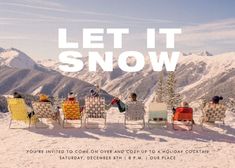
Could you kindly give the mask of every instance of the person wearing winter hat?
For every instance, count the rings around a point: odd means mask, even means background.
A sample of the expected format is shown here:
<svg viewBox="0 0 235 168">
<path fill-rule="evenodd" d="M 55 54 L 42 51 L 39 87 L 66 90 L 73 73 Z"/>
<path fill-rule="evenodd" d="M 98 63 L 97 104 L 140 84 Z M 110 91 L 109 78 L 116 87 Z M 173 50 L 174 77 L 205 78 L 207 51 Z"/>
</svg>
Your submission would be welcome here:
<svg viewBox="0 0 235 168">
<path fill-rule="evenodd" d="M 109 104 L 105 104 L 105 109 L 108 110 L 112 107 L 112 105 L 116 104 L 117 103 L 117 99 L 115 98 L 113 98 Z M 99 92 L 101 91 L 97 91 L 97 88 L 96 90 L 92 89 L 90 89 L 90 97 L 100 97 Z"/>
<path fill-rule="evenodd" d="M 76 97 L 74 93 L 71 91 L 70 93 L 69 91 L 68 97 L 68 101 L 76 101 Z"/>
<path fill-rule="evenodd" d="M 187 110 L 188 108 L 190 111 L 191 107 L 190 107 L 188 102 L 183 101 L 183 103 L 182 101 L 179 105 L 179 107 L 175 108 L 174 106 L 172 109 L 173 114 L 172 119 L 173 119 L 176 112 L 176 109 L 179 108 L 184 108 L 186 113 L 188 110 Z M 195 122 L 196 121 L 192 120 L 192 124 L 195 124 Z"/>
<path fill-rule="evenodd" d="M 188 108 L 189 108 L 189 106 L 188 102 L 181 102 L 179 107 Z M 176 108 L 174 107 L 172 108 L 173 116 L 175 114 L 176 110 Z"/>
<path fill-rule="evenodd" d="M 224 99 L 223 98 L 222 96 L 214 96 L 212 99 L 212 103 L 215 104 L 219 104 L 219 101 Z"/>
<path fill-rule="evenodd" d="M 51 102 L 48 97 L 47 95 L 41 93 L 40 95 L 39 93 L 39 102 Z"/>
<path fill-rule="evenodd" d="M 91 97 L 99 97 L 99 96 L 98 92 L 94 91 L 96 90 L 90 89 L 90 93 Z"/>
<path fill-rule="evenodd" d="M 114 98 L 111 103 L 112 105 L 116 103 L 119 110 L 120 113 L 121 111 L 121 113 L 126 111 L 127 107 L 127 105 L 122 102 L 119 98 Z M 129 101 L 132 102 L 136 102 L 137 100 L 137 94 L 135 93 L 131 93 L 129 96 Z"/>
<path fill-rule="evenodd" d="M 13 95 L 14 98 L 23 98 L 21 94 L 17 92 L 14 92 Z"/>
</svg>

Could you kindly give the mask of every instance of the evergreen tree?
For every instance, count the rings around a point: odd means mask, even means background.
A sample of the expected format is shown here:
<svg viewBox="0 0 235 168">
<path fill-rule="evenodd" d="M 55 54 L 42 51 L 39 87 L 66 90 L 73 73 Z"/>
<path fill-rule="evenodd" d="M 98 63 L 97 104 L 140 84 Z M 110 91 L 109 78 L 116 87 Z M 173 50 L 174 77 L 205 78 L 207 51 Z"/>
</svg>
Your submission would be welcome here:
<svg viewBox="0 0 235 168">
<path fill-rule="evenodd" d="M 230 97 L 227 103 L 226 103 L 228 110 L 232 112 L 233 113 L 235 113 L 235 100 L 231 98 Z"/>
<path fill-rule="evenodd" d="M 176 83 L 175 74 L 174 72 L 170 72 L 169 74 L 168 72 L 168 77 L 166 83 L 166 91 L 167 97 L 166 95 L 167 100 L 166 101 L 169 107 L 170 106 L 172 108 L 178 105 L 181 101 L 182 100 L 181 95 L 176 93 Z"/>
<path fill-rule="evenodd" d="M 178 93 L 176 95 L 175 93 L 174 101 L 174 105 L 177 106 L 181 103 L 183 99 L 181 95 Z"/>
<path fill-rule="evenodd" d="M 155 101 L 159 102 L 163 102 L 164 100 L 163 101 L 164 93 L 164 84 L 163 77 L 163 73 L 161 72 L 158 80 L 156 92 L 155 99 Z"/>
<path fill-rule="evenodd" d="M 97 81 L 94 85 L 95 85 L 95 90 L 99 95 L 101 91 L 101 80 Z"/>
</svg>

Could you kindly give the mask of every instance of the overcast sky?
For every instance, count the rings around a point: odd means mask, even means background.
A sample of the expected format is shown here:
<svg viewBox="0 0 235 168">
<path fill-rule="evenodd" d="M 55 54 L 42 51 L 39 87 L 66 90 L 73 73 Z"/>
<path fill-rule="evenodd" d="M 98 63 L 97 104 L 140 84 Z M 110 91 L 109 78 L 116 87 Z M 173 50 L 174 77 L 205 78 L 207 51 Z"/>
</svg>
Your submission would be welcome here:
<svg viewBox="0 0 235 168">
<path fill-rule="evenodd" d="M 235 4 L 235 0 L 198 0 L 196 1 L 182 0 L 96 0 L 24 0 L 0 0 L 0 47 L 7 48 L 15 47 L 23 51 L 36 60 L 49 58 L 56 59 L 61 50 L 58 49 L 58 28 L 68 28 L 68 37 L 70 41 L 77 41 L 82 44 L 82 28 L 130 28 L 130 34 L 124 38 L 122 51 L 129 50 L 137 50 L 142 52 L 146 52 L 146 28 L 153 28 L 182 28 L 182 34 L 176 37 L 176 42 L 175 49 L 184 52 L 195 52 L 207 50 L 215 54 L 225 52 L 235 51 L 235 12 L 234 8 Z M 101 51 L 113 51 L 111 36 L 105 35 L 104 39 L 105 43 L 105 50 Z M 164 38 L 157 34 L 157 47 L 156 51 L 160 51 L 164 50 Z M 81 49 L 76 49 L 86 55 L 88 51 Z M 122 52 L 115 49 L 114 53 Z"/>
</svg>

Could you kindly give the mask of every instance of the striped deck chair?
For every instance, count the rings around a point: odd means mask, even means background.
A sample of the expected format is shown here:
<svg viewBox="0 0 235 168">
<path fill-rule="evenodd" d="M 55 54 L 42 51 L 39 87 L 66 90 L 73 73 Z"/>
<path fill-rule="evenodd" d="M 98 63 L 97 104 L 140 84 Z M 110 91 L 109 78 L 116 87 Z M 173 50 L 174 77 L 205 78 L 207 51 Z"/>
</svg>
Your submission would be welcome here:
<svg viewBox="0 0 235 168">
<path fill-rule="evenodd" d="M 40 120 L 44 119 L 45 118 L 50 118 L 54 120 L 58 121 L 58 123 L 60 123 L 59 118 L 59 112 L 55 110 L 51 103 L 49 102 L 33 102 L 32 104 L 35 115 L 35 117 L 39 119 Z M 39 128 L 36 123 L 35 126 L 37 128 Z M 42 128 L 48 128 L 46 127 L 39 127 Z"/>
<path fill-rule="evenodd" d="M 203 113 L 201 121 L 201 125 L 203 128 L 203 124 L 206 122 L 212 123 L 217 122 L 215 121 L 222 122 L 224 124 L 225 124 L 224 120 L 226 115 L 225 116 L 226 109 L 225 105 L 221 104 L 207 104 L 203 110 Z"/>
<path fill-rule="evenodd" d="M 188 127 L 188 130 L 192 130 L 193 128 L 193 109 L 189 107 L 180 107 L 176 108 L 176 111 L 172 119 L 172 126 L 174 130 L 179 130 L 174 126 L 178 126 L 177 125 L 179 126 L 182 125 Z"/>
<path fill-rule="evenodd" d="M 30 127 L 31 119 L 28 118 L 27 107 L 25 103 L 24 99 L 20 98 L 9 98 L 8 100 L 7 98 L 8 108 L 8 109 L 11 115 L 10 123 L 9 124 L 9 128 L 13 128 L 10 126 L 12 125 L 12 121 L 19 121 L 23 122 L 29 126 L 27 127 Z"/>
<path fill-rule="evenodd" d="M 62 104 L 62 109 L 64 114 L 63 125 L 64 128 L 68 128 L 70 127 L 65 127 L 65 123 L 69 120 L 80 120 L 81 124 L 82 127 L 82 116 L 80 112 L 80 107 L 78 102 L 74 101 L 64 101 Z"/>
<path fill-rule="evenodd" d="M 145 111 L 143 102 L 139 101 L 134 101 L 136 102 L 129 102 L 125 105 L 127 105 L 126 113 L 125 111 L 124 124 L 127 129 L 127 125 L 130 125 L 126 122 L 129 121 L 137 121 L 142 120 L 143 122 L 142 130 L 145 126 L 145 118 L 144 120 Z"/>
<path fill-rule="evenodd" d="M 161 103 L 153 102 L 149 104 L 148 117 L 149 115 L 148 124 L 149 127 L 150 129 L 150 125 L 154 123 L 155 124 L 163 124 L 167 126 L 167 116 L 168 118 L 167 109 L 167 105 L 165 103 Z"/>
<path fill-rule="evenodd" d="M 88 128 L 87 126 L 89 125 L 88 119 L 90 118 L 95 119 L 104 119 L 104 126 L 106 126 L 106 119 L 105 102 L 105 98 L 103 97 L 86 97 L 85 99 L 85 103 L 84 114 L 83 112 L 85 119 L 85 127 Z"/>
</svg>

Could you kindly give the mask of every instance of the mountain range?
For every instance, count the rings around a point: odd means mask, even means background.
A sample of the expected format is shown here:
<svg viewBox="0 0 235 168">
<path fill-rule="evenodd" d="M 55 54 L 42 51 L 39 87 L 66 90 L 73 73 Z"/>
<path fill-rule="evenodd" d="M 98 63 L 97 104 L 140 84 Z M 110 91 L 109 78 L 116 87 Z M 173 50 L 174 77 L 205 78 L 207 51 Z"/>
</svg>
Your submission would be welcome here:
<svg viewBox="0 0 235 168">
<path fill-rule="evenodd" d="M 62 75 L 61 73 L 49 68 L 43 66 L 37 63 L 27 55 L 19 50 L 13 48 L 4 50 L 1 47 L 0 52 L 0 94 L 5 95 L 12 94 L 15 90 L 23 93 L 32 94 L 36 94 L 41 92 L 50 95 L 62 97 L 66 97 L 70 91 L 74 91 L 79 97 L 83 97 L 89 94 L 89 90 L 95 87 L 95 86 L 89 83 L 76 78 L 72 78 L 67 76 Z M 111 99 L 111 95 L 106 92 L 102 90 L 101 94 L 108 98 L 106 99 Z"/>
<path fill-rule="evenodd" d="M 181 55 L 175 71 L 177 91 L 186 99 L 191 101 L 205 97 L 203 96 L 221 95 L 225 97 L 235 97 L 235 93 L 234 89 L 235 83 L 235 52 L 224 53 L 217 55 L 212 55 L 208 50 L 196 53 L 182 53 Z M 125 98 L 128 96 L 129 92 L 137 92 L 140 99 L 147 101 L 151 100 L 155 94 L 158 78 L 160 74 L 159 72 L 153 72 L 150 60 L 146 56 L 145 67 L 142 71 L 134 73 L 128 73 L 121 70 L 118 66 L 116 60 L 114 60 L 114 70 L 111 72 L 105 72 L 100 68 L 95 74 L 94 72 L 88 73 L 88 58 L 82 58 L 85 65 L 83 70 L 77 73 L 69 73 L 61 72 L 58 68 L 59 62 L 50 59 L 37 62 L 40 64 L 54 70 L 58 71 L 67 76 L 88 81 L 89 83 L 98 84 L 109 93 L 113 95 Z M 167 72 L 163 71 L 165 81 L 167 77 Z"/>
<path fill-rule="evenodd" d="M 82 59 L 85 65 L 83 70 L 77 73 L 69 73 L 61 72 L 58 68 L 59 62 L 51 59 L 41 60 L 36 62 L 24 53 L 17 49 L 4 49 L 0 48 L 0 65 L 1 70 L 0 77 L 0 94 L 8 94 L 14 90 L 20 90 L 32 93 L 36 92 L 40 90 L 50 94 L 56 94 L 64 97 L 69 90 L 73 90 L 82 96 L 91 88 L 98 84 L 104 90 L 103 93 L 113 95 L 122 98 L 126 98 L 130 92 L 136 92 L 140 100 L 150 101 L 155 94 L 158 78 L 161 72 L 154 72 L 152 69 L 151 62 L 147 56 L 145 62 L 145 67 L 141 72 L 130 73 L 122 71 L 118 66 L 116 56 L 114 59 L 114 70 L 111 72 L 105 72 L 100 68 L 98 68 L 97 72 L 88 72 L 88 61 L 87 57 L 83 57 Z M 214 55 L 207 51 L 203 51 L 196 53 L 182 53 L 178 62 L 175 73 L 176 79 L 176 86 L 177 90 L 183 97 L 189 101 L 198 100 L 204 96 L 221 95 L 225 98 L 235 98 L 235 93 L 234 89 L 235 83 L 235 52 L 232 52 Z M 167 77 L 167 72 L 163 71 L 165 81 Z M 134 62 L 130 58 L 129 62 Z"/>
</svg>

